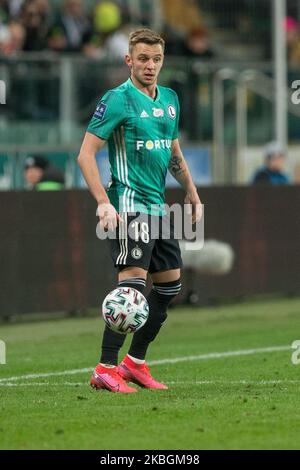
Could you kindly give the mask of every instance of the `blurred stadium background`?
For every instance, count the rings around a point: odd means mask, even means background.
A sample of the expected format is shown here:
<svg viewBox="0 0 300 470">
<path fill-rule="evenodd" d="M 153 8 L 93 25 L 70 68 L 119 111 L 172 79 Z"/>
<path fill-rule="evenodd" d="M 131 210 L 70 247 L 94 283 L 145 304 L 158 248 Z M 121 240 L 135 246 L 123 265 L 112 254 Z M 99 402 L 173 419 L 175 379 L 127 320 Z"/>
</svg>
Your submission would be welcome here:
<svg viewBox="0 0 300 470">
<path fill-rule="evenodd" d="M 104 293 L 114 285 L 115 276 L 104 244 L 96 239 L 96 207 L 83 182 L 76 160 L 85 129 L 99 97 L 107 90 L 127 79 L 128 71 L 122 60 L 127 44 L 128 32 L 141 25 L 159 30 L 166 40 L 166 60 L 160 83 L 175 89 L 179 95 L 182 111 L 180 127 L 182 146 L 206 207 L 205 237 L 229 244 L 234 254 L 233 267 L 221 276 L 198 272 L 197 265 L 184 269 L 185 287 L 178 302 L 210 303 L 265 294 L 300 295 L 299 261 L 300 255 L 300 105 L 293 97 L 295 81 L 300 80 L 300 0 L 64 0 L 0 0 L 0 80 L 6 84 L 6 101 L 0 107 L 0 196 L 1 218 L 0 247 L 0 317 L 7 319 L 26 313 L 83 311 L 99 305 Z M 286 169 L 292 183 L 285 186 L 253 186 L 250 181 L 255 171 L 263 162 L 265 144 L 275 140 L 287 149 Z M 30 191 L 23 175 L 27 157 L 42 155 L 65 174 L 65 188 L 60 191 Z M 168 178 L 167 200 L 183 202 L 183 192 Z M 105 150 L 97 156 L 104 182 L 108 181 L 108 164 Z"/>
</svg>

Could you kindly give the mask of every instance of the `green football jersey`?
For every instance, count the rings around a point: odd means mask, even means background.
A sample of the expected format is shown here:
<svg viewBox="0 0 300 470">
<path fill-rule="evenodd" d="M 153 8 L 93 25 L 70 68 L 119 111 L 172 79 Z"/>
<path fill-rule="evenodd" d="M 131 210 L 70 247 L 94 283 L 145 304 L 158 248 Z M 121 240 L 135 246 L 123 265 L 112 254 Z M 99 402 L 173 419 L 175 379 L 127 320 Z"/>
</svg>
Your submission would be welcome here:
<svg viewBox="0 0 300 470">
<path fill-rule="evenodd" d="M 178 138 L 179 105 L 178 98 L 175 92 L 169 88 L 158 86 L 156 100 L 150 97 L 135 87 L 131 79 L 127 81 L 118 87 L 107 92 L 98 104 L 87 131 L 103 139 L 108 141 L 109 156 L 111 175 L 108 191 L 109 199 L 118 212 L 143 212 L 159 215 L 164 213 L 164 205 L 165 181 L 171 154 L 171 141 Z"/>
</svg>

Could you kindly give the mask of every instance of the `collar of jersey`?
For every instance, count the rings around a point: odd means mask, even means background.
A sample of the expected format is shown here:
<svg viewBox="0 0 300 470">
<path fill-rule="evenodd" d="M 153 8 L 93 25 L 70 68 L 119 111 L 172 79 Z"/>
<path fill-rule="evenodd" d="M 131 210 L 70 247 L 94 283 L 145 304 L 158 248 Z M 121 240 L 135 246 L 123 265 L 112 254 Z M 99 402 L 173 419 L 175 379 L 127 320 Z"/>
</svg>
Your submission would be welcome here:
<svg viewBox="0 0 300 470">
<path fill-rule="evenodd" d="M 156 99 L 155 100 L 137 88 L 133 83 L 130 77 L 127 82 L 130 87 L 132 87 L 141 94 L 153 103 L 155 103 L 159 101 L 160 97 L 160 91 L 158 86 L 156 87 L 157 93 Z"/>
</svg>

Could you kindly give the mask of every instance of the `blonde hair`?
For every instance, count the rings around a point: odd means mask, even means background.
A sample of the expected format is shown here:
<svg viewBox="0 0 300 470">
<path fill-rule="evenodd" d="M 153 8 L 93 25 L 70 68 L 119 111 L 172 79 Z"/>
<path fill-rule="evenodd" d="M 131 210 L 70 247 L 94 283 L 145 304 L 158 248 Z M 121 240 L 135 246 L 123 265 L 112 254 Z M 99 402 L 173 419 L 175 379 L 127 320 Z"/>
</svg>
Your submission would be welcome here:
<svg viewBox="0 0 300 470">
<path fill-rule="evenodd" d="M 134 46 L 139 43 L 143 43 L 151 45 L 159 44 L 162 46 L 163 52 L 165 48 L 165 42 L 163 38 L 157 33 L 152 30 L 148 29 L 140 29 L 131 33 L 129 37 L 129 52 L 131 53 L 133 49 Z"/>
</svg>

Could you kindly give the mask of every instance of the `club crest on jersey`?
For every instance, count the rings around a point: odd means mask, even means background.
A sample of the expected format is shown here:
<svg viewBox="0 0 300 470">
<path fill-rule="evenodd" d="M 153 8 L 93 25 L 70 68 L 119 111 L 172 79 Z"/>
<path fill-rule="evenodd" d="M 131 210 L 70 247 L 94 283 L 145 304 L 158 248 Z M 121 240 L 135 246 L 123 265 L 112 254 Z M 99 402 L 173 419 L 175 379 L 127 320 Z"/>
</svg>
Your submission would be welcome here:
<svg viewBox="0 0 300 470">
<path fill-rule="evenodd" d="M 94 112 L 94 117 L 99 118 L 97 119 L 102 120 L 104 116 L 107 109 L 107 105 L 102 102 L 97 106 L 95 113 Z"/>
<path fill-rule="evenodd" d="M 168 113 L 171 118 L 171 119 L 175 119 L 176 117 L 176 110 L 174 106 L 173 105 L 169 105 L 168 108 Z"/>
<path fill-rule="evenodd" d="M 135 248 L 131 250 L 131 256 L 136 260 L 138 260 L 142 258 L 143 254 L 142 248 L 141 250 L 138 246 L 136 247 Z"/>
<path fill-rule="evenodd" d="M 153 116 L 156 117 L 163 117 L 164 115 L 164 110 L 159 108 L 152 108 L 153 112 Z"/>
</svg>

